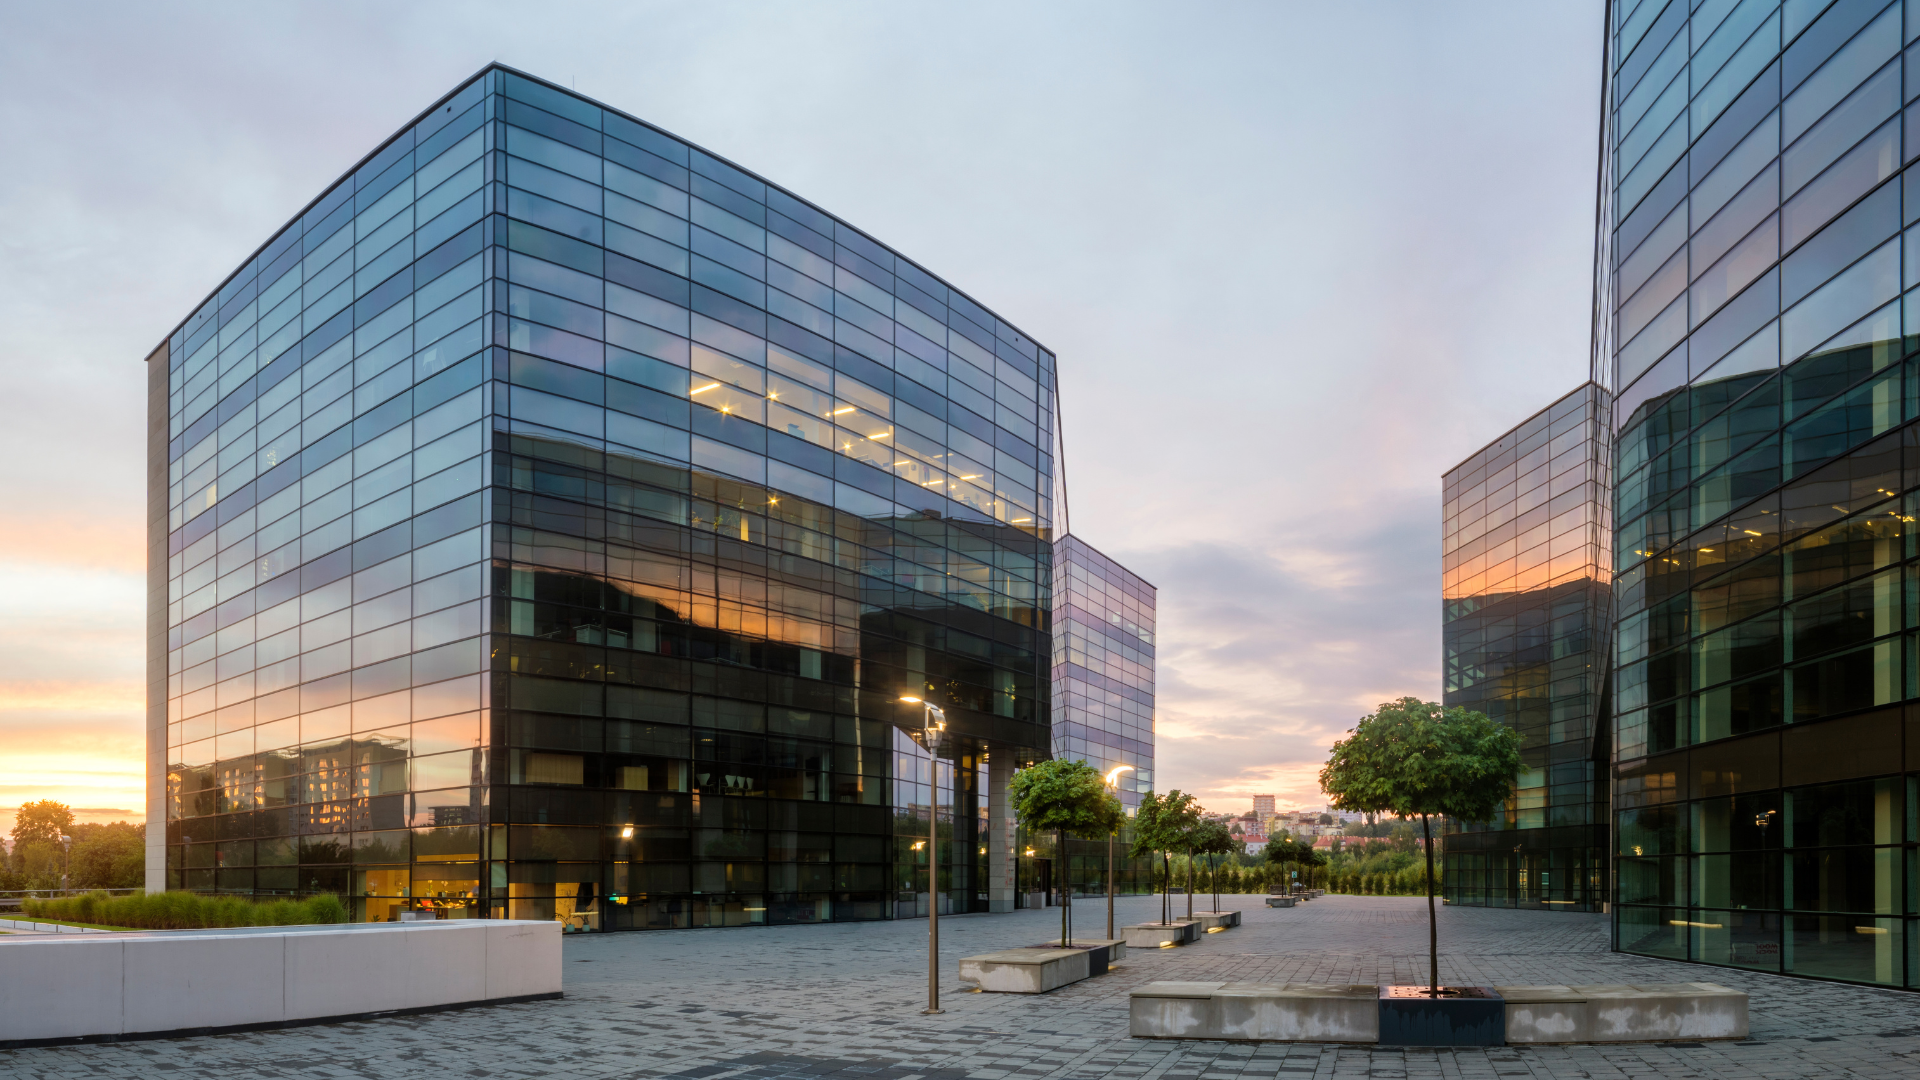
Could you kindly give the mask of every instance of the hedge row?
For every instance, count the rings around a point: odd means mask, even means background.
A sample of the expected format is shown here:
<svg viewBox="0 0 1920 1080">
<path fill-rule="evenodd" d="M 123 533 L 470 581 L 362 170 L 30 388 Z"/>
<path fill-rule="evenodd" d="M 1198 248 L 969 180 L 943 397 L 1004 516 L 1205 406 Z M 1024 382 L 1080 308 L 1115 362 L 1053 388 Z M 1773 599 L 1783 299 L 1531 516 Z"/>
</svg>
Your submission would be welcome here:
<svg viewBox="0 0 1920 1080">
<path fill-rule="evenodd" d="M 339 923 L 351 921 L 351 910 L 339 897 L 327 893 L 300 899 L 280 899 L 257 902 L 233 896 L 209 896 L 177 891 L 116 896 L 98 890 L 77 897 L 25 899 L 22 906 L 30 917 L 136 929 L 186 929 Z"/>
</svg>

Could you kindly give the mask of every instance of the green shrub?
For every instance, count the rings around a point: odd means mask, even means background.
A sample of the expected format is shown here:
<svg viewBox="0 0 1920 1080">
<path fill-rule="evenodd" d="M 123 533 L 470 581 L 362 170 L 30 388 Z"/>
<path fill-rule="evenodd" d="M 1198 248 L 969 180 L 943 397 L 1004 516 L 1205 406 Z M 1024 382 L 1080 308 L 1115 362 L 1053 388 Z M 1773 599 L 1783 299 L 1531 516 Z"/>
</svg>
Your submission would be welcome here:
<svg viewBox="0 0 1920 1080">
<path fill-rule="evenodd" d="M 351 921 L 350 909 L 339 897 L 326 893 L 300 899 L 277 899 L 257 902 L 234 896 L 204 896 L 189 892 L 137 893 L 117 897 L 98 891 L 75 897 L 41 899 L 27 898 L 22 905 L 30 917 L 139 929 L 187 929 L 339 923 Z"/>
</svg>

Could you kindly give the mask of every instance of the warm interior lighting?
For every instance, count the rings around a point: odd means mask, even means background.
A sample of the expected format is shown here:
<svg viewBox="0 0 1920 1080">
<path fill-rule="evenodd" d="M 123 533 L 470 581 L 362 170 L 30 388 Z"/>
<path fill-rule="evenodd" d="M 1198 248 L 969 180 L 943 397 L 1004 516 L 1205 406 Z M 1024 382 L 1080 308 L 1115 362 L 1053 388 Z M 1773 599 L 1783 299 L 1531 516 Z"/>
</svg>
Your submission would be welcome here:
<svg viewBox="0 0 1920 1080">
<path fill-rule="evenodd" d="M 622 828 L 620 835 L 621 839 L 632 839 L 634 832 L 634 826 L 628 825 Z"/>
<path fill-rule="evenodd" d="M 1722 929 L 1724 924 L 1716 923 L 1697 922 L 1685 920 L 1669 920 L 1669 925 L 1679 927 L 1690 927 L 1706 929 Z"/>
<path fill-rule="evenodd" d="M 1855 933 L 1871 935 L 1885 935 L 1890 933 L 1889 929 L 1881 927 L 1863 926 L 1858 926 L 1854 928 Z"/>
<path fill-rule="evenodd" d="M 916 697 L 903 695 L 898 699 L 904 703 L 917 704 L 922 703 L 923 699 Z"/>
<path fill-rule="evenodd" d="M 1034 855 L 1034 849 L 1030 847 L 1024 851 L 1026 856 L 1031 857 Z"/>
<path fill-rule="evenodd" d="M 854 407 L 849 406 L 833 410 L 829 415 L 831 416 L 835 416 L 850 412 L 856 411 Z"/>
<path fill-rule="evenodd" d="M 1742 529 L 1746 534 L 1754 536 L 1761 536 L 1765 534 L 1758 531 L 1747 529 Z"/>
<path fill-rule="evenodd" d="M 718 382 L 714 382 L 702 387 L 692 390 L 690 396 L 698 394 L 712 389 L 719 388 L 722 384 Z"/>
</svg>

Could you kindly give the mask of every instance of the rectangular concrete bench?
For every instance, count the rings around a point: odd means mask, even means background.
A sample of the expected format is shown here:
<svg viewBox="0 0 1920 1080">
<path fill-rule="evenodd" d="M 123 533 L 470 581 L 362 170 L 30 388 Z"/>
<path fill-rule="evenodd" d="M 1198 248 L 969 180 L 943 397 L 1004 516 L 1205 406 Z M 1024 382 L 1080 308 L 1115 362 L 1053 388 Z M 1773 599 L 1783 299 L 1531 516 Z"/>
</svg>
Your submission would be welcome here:
<svg viewBox="0 0 1920 1080">
<path fill-rule="evenodd" d="M 1378 990 L 1372 985 L 1222 983 L 1215 982 L 1154 982 L 1130 992 L 1130 1032 L 1134 1037 L 1232 1040 L 1239 1041 L 1293 1041 L 1367 1043 L 1378 1042 L 1379 1024 Z"/>
<path fill-rule="evenodd" d="M 1276 896 L 1267 896 L 1266 903 L 1269 908 L 1293 908 L 1296 904 L 1297 898 L 1290 896 Z"/>
<path fill-rule="evenodd" d="M 1181 922 L 1165 923 L 1145 923 L 1122 927 L 1124 943 L 1130 948 L 1152 949 L 1184 944 L 1191 939 L 1192 927 L 1198 925 Z"/>
<path fill-rule="evenodd" d="M 1200 923 L 1201 932 L 1206 933 L 1217 929 L 1224 930 L 1240 925 L 1240 911 L 1195 911 L 1195 917 Z"/>
<path fill-rule="evenodd" d="M 1090 977 L 1090 950 L 1078 948 L 1021 948 L 962 958 L 959 962 L 959 980 L 989 992 L 1035 994 L 1044 993 Z"/>
<path fill-rule="evenodd" d="M 1382 991 L 1374 986 L 1200 982 L 1155 982 L 1130 993 L 1130 1032 L 1134 1037 L 1270 1041 L 1379 1042 Z M 1747 994 L 1715 983 L 1500 986 L 1491 988 L 1504 999 L 1505 1041 L 1509 1044 L 1651 1042 L 1667 1040 L 1740 1039 L 1749 1035 Z"/>
<path fill-rule="evenodd" d="M 1087 948 L 1095 954 L 1105 949 L 1107 964 L 1117 963 L 1125 958 L 1127 944 L 1124 939 L 1075 938 L 1071 939 L 1074 948 Z M 1059 938 L 1043 943 L 1043 947 L 1058 947 L 1060 943 Z M 1098 958 L 1096 954 L 1096 966 L 1098 966 Z"/>
<path fill-rule="evenodd" d="M 1746 1038 L 1749 1033 L 1748 994 L 1717 984 L 1696 982 L 1668 984 L 1503 986 L 1496 988 L 1506 1000 L 1507 1043 L 1573 1043 Z"/>
</svg>

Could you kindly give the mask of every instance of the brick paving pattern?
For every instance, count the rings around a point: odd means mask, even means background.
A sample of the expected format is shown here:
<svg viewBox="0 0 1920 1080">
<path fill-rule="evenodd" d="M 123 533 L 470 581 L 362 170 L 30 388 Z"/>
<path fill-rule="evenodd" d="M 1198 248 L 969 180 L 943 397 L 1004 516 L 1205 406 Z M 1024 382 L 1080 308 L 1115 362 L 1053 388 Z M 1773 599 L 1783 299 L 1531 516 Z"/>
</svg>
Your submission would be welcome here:
<svg viewBox="0 0 1920 1080">
<path fill-rule="evenodd" d="M 1133 953 L 1110 974 L 1037 997 L 969 993 L 953 978 L 958 957 L 1046 940 L 1058 934 L 1057 910 L 961 917 L 942 922 L 944 1015 L 925 1017 L 925 922 L 579 936 L 565 941 L 566 999 L 249 1034 L 0 1052 L 0 1077 L 683 1077 L 689 1080 L 1096 1080 L 1179 1080 L 1528 1077 L 1663 1078 L 1920 1077 L 1920 995 L 1689 965 L 1609 953 L 1604 916 L 1476 909 L 1441 909 L 1442 979 L 1457 984 L 1715 981 L 1752 994 L 1752 1038 L 1745 1042 L 1442 1050 L 1141 1040 L 1127 1036 L 1127 991 L 1155 980 L 1423 982 L 1428 938 L 1420 899 L 1325 897 L 1285 911 L 1265 908 L 1258 896 L 1233 896 L 1222 906 L 1246 910 L 1245 925 L 1182 948 Z M 1118 905 L 1122 923 L 1158 918 L 1157 899 L 1125 897 Z M 1085 901 L 1076 911 L 1076 934 L 1104 931 L 1104 907 Z"/>
</svg>

